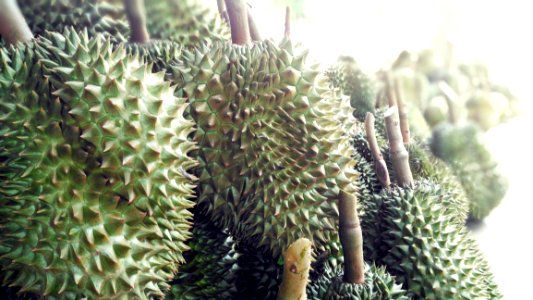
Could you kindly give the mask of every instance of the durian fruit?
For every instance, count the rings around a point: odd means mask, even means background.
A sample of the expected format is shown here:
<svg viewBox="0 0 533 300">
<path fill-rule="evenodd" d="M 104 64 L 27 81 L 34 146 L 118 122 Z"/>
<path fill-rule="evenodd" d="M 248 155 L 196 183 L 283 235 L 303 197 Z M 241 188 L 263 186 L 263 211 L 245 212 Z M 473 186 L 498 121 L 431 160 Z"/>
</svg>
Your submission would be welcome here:
<svg viewBox="0 0 533 300">
<path fill-rule="evenodd" d="M 217 12 L 202 4 L 201 2 L 192 0 L 150 0 L 145 2 L 147 21 L 147 28 L 150 35 L 153 39 L 157 39 L 174 41 L 184 46 L 193 46 L 204 41 L 225 41 L 229 36 L 229 27 L 220 17 Z"/>
<path fill-rule="evenodd" d="M 416 139 L 412 139 L 410 144 L 406 145 L 406 148 L 409 153 L 409 165 L 412 171 L 414 180 L 424 180 L 426 179 L 439 184 L 440 188 L 440 201 L 450 211 L 455 215 L 454 219 L 460 224 L 464 224 L 468 216 L 470 208 L 470 204 L 463 186 L 454 172 L 448 165 L 438 158 L 433 155 L 427 146 Z M 395 181 L 395 173 L 390 159 L 387 159 L 388 170 L 391 170 L 391 181 Z M 390 147 L 385 147 L 383 154 L 384 157 L 390 158 Z"/>
<path fill-rule="evenodd" d="M 122 6 L 112 4 L 103 0 L 18 0 L 18 3 L 32 31 L 36 36 L 44 34 L 47 31 L 54 31 L 61 32 L 67 27 L 71 26 L 79 31 L 86 29 L 90 37 L 100 33 L 111 39 L 114 43 L 126 42 L 129 32 L 128 25 L 125 19 L 121 17 L 123 10 Z"/>
<path fill-rule="evenodd" d="M 428 181 L 417 181 L 415 186 L 406 188 L 397 187 L 374 196 L 378 209 L 374 221 L 380 223 L 381 229 L 380 242 L 382 251 L 379 263 L 387 266 L 387 270 L 399 280 L 408 291 L 412 294 L 414 299 L 496 299 L 500 298 L 487 264 L 476 244 L 463 225 L 452 221 L 454 216 L 447 213 L 448 207 L 441 202 L 442 189 L 438 185 Z"/>
<path fill-rule="evenodd" d="M 316 69 L 305 67 L 306 53 L 296 53 L 289 40 L 284 40 L 279 46 L 270 41 L 266 41 L 242 46 L 225 43 L 206 44 L 193 51 L 184 50 L 180 60 L 173 68 L 175 82 L 178 86 L 177 94 L 190 100 L 190 115 L 199 127 L 193 138 L 199 145 L 197 156 L 201 162 L 196 174 L 200 179 L 198 194 L 198 206 L 221 228 L 227 227 L 234 236 L 248 244 L 268 250 L 275 258 L 293 241 L 300 237 L 306 237 L 312 240 L 318 252 L 324 251 L 328 242 L 334 239 L 337 208 L 335 198 L 339 192 L 356 193 L 354 184 L 356 176 L 350 140 L 354 120 L 348 102 L 324 88 L 325 81 L 318 79 Z"/>
<path fill-rule="evenodd" d="M 7 51 L 1 50 L 0 135 L 0 270 L 2 284 L 51 298 L 127 298 L 144 299 L 162 297 L 169 287 L 167 281 L 171 280 L 184 260 L 185 242 L 190 236 L 192 198 L 195 178 L 187 172 L 198 163 L 187 155 L 196 146 L 186 138 L 193 130 L 193 124 L 184 118 L 185 101 L 173 96 L 173 90 L 160 73 L 150 73 L 149 67 L 135 57 L 127 56 L 123 48 L 113 50 L 110 42 L 99 35 L 89 40 L 87 32 L 80 34 L 69 28 L 63 34 L 50 33 L 37 40 L 36 55 L 31 55 L 30 45 Z"/>
<path fill-rule="evenodd" d="M 362 284 L 352 284 L 344 282 L 342 278 L 342 268 L 338 267 L 334 269 L 327 269 L 320 278 L 315 281 L 310 283 L 307 288 L 308 300 L 361 300 L 365 299 L 400 300 L 409 299 L 406 294 L 406 291 L 402 289 L 400 285 L 395 282 L 394 277 L 389 274 L 384 267 L 379 267 L 374 264 L 365 264 L 365 282 Z"/>
<path fill-rule="evenodd" d="M 387 270 L 399 280 L 415 299 L 496 299 L 500 298 L 487 264 L 477 246 L 463 225 L 455 221 L 457 215 L 446 200 L 448 196 L 445 190 L 429 180 L 414 180 L 409 165 L 409 155 L 402 142 L 402 136 L 398 123 L 398 116 L 394 108 L 387 111 L 385 118 L 393 165 L 398 185 L 374 195 L 375 210 L 368 214 L 380 226 L 381 233 L 378 238 L 379 247 L 378 264 L 387 266 Z"/>
<path fill-rule="evenodd" d="M 151 40 L 150 42 L 145 44 L 131 43 L 126 44 L 126 49 L 128 53 L 134 56 L 138 56 L 153 66 L 153 71 L 158 72 L 162 71 L 166 73 L 170 72 L 168 68 L 171 62 L 177 57 L 181 56 L 182 47 L 180 44 L 171 41 Z"/>
<path fill-rule="evenodd" d="M 332 87 L 341 89 L 344 94 L 350 96 L 350 104 L 354 109 L 354 115 L 358 120 L 363 121 L 368 111 L 374 114 L 376 102 L 376 88 L 374 83 L 369 76 L 364 73 L 359 67 L 353 57 L 347 56 L 342 56 L 338 58 L 336 65 L 332 66 L 326 73 Z"/>
<path fill-rule="evenodd" d="M 191 250 L 184 253 L 186 264 L 179 268 L 179 272 L 171 283 L 171 289 L 166 299 L 236 299 L 237 295 L 236 276 L 238 271 L 238 267 L 237 263 L 239 256 L 235 248 L 235 241 L 225 232 L 212 225 L 206 218 L 195 212 L 191 238 L 187 243 Z"/>
<path fill-rule="evenodd" d="M 497 206 L 498 206 L 505 195 L 508 187 L 508 182 L 490 153 L 484 144 L 482 133 L 475 125 L 471 124 L 459 125 L 455 126 L 447 123 L 440 125 L 434 129 L 430 147 L 433 153 L 450 165 L 450 167 L 459 179 L 463 187 L 469 201 L 470 209 L 470 216 L 476 220 L 482 220 Z"/>
</svg>

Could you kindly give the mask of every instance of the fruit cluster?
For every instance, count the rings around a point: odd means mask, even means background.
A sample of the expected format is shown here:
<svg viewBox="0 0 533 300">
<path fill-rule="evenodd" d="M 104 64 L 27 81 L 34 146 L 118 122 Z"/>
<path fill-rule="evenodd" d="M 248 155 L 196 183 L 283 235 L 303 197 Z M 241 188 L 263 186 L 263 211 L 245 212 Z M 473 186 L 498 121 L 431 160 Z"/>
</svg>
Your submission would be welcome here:
<svg viewBox="0 0 533 300">
<path fill-rule="evenodd" d="M 501 299 L 486 261 L 464 225 L 469 213 L 480 220 L 498 203 L 505 192 L 505 182 L 491 165 L 492 160 L 472 127 L 451 125 L 434 130 L 430 142 L 416 135 L 416 123 L 409 125 L 402 85 L 389 72 L 382 85 L 360 72 L 353 59 L 345 57 L 326 71 L 306 62 L 307 51 L 291 44 L 289 16 L 284 39 L 279 43 L 262 39 L 248 7 L 242 0 L 217 1 L 219 13 L 192 0 L 96 0 L 0 0 L 0 261 L 0 276 L 3 298 L 60 299 Z M 497 181 L 500 193 L 479 190 L 481 183 L 493 189 Z"/>
</svg>

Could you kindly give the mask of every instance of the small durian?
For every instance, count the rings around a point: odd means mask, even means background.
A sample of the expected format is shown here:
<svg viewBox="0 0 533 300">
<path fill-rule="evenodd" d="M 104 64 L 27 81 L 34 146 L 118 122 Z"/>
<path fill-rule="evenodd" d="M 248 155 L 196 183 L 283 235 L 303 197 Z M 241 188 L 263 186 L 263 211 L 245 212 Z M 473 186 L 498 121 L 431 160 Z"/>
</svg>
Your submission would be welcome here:
<svg viewBox="0 0 533 300">
<path fill-rule="evenodd" d="M 186 263 L 180 267 L 177 275 L 171 282 L 171 288 L 165 299 L 180 299 L 184 300 L 193 299 L 237 299 L 237 294 L 236 277 L 238 269 L 237 262 L 239 255 L 236 251 L 235 246 L 235 241 L 227 233 L 212 225 L 209 220 L 195 212 L 191 238 L 186 244 L 192 249 L 184 253 Z"/>
<path fill-rule="evenodd" d="M 103 0 L 17 0 L 18 3 L 33 33 L 37 36 L 43 35 L 47 31 L 52 31 L 63 32 L 64 28 L 69 27 L 73 27 L 76 31 L 86 30 L 91 37 L 97 33 L 101 33 L 115 43 L 123 42 L 127 41 L 129 33 L 128 25 L 125 19 L 121 17 L 123 8 L 119 5 L 116 5 Z"/>
<path fill-rule="evenodd" d="M 468 199 L 470 207 L 470 216 L 476 220 L 482 220 L 497 206 L 498 206 L 505 195 L 508 187 L 508 183 L 507 179 L 503 174 L 498 165 L 484 144 L 481 130 L 473 124 L 455 125 L 445 123 L 438 126 L 434 129 L 430 145 L 431 151 L 438 157 L 447 163 L 460 181 Z"/>
<path fill-rule="evenodd" d="M 357 64 L 354 58 L 349 56 L 341 56 L 338 59 L 336 64 L 328 69 L 326 73 L 331 86 L 334 88 L 340 88 L 344 94 L 350 97 L 350 104 L 354 110 L 354 115 L 358 120 L 363 121 L 368 111 L 374 114 L 376 102 L 376 88 L 374 83 L 368 75 L 363 72 Z"/>
<path fill-rule="evenodd" d="M 110 40 L 98 35 L 89 39 L 87 32 L 79 34 L 71 28 L 62 33 L 48 33 L 29 45 L 21 45 L 10 50 L 0 50 L 0 153 L 0 273 L 3 284 L 48 298 L 129 298 L 144 299 L 163 297 L 180 264 L 184 263 L 183 252 L 188 249 L 185 242 L 190 236 L 192 200 L 196 180 L 188 171 L 198 163 L 187 155 L 196 146 L 187 138 L 193 131 L 193 123 L 184 118 L 185 100 L 176 98 L 169 82 L 164 81 L 163 74 L 149 71 L 150 67 L 120 48 L 113 51 Z"/>
</svg>

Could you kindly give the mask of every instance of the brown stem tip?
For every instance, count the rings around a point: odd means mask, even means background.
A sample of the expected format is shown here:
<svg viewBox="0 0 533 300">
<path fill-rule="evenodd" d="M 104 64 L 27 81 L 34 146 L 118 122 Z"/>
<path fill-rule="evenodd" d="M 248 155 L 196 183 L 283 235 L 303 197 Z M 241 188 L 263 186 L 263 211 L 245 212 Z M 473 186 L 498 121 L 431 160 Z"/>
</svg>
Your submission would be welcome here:
<svg viewBox="0 0 533 300">
<path fill-rule="evenodd" d="M 248 9 L 248 20 L 251 39 L 254 41 L 261 41 L 261 37 L 256 23 L 251 13 L 251 11 L 252 10 Z"/>
<path fill-rule="evenodd" d="M 33 39 L 33 35 L 28 25 L 17 4 L 16 0 L 0 0 L 0 34 L 3 38 L 8 44 L 15 44 L 19 42 L 28 42 Z"/>
<path fill-rule="evenodd" d="M 247 5 L 244 0 L 225 0 L 227 10 L 230 22 L 232 41 L 235 44 L 243 45 L 251 43 L 251 38 L 249 26 L 247 9 Z"/>
<path fill-rule="evenodd" d="M 357 210 L 357 198 L 353 195 L 341 191 L 339 194 L 339 234 L 344 256 L 344 281 L 350 283 L 361 284 L 365 282 L 364 271 L 363 246 L 363 237 Z"/>
<path fill-rule="evenodd" d="M 146 25 L 146 17 L 144 4 L 144 0 L 124 0 L 124 5 L 127 17 L 129 22 L 130 28 L 130 42 L 135 43 L 146 43 L 150 41 L 149 34 Z"/>
<path fill-rule="evenodd" d="M 400 126 L 398 111 L 397 106 L 391 106 L 385 113 L 385 122 L 390 151 L 390 156 L 396 175 L 397 180 L 399 185 L 404 187 L 413 185 L 413 178 L 409 163 L 409 155 L 403 143 L 403 139 Z"/>
<path fill-rule="evenodd" d="M 285 22 L 285 28 L 284 35 L 286 38 L 290 38 L 291 28 L 290 20 L 291 10 L 289 6 L 286 7 Z"/>
<path fill-rule="evenodd" d="M 375 168 L 378 179 L 384 188 L 388 188 L 390 185 L 390 179 L 386 163 L 383 157 L 379 148 L 375 132 L 375 119 L 372 113 L 368 112 L 365 119 L 365 125 L 366 137 L 369 144 L 374 161 Z"/>
</svg>

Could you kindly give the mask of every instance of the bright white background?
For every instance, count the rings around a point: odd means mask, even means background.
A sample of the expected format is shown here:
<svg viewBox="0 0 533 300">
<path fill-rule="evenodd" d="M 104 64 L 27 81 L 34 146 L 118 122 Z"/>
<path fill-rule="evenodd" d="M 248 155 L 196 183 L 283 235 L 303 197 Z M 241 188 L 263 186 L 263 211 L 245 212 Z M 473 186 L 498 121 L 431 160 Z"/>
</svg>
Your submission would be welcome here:
<svg viewBox="0 0 533 300">
<path fill-rule="evenodd" d="M 510 188 L 504 200 L 474 233 L 491 265 L 497 281 L 506 299 L 533 299 L 530 290 L 533 284 L 530 273 L 533 269 L 533 264 L 528 247 L 531 243 L 533 218 L 533 177 L 530 173 L 533 168 L 532 144 L 533 116 L 531 103 L 533 99 L 533 58 L 533 21 L 531 4 L 527 1 L 513 0 L 500 1 L 416 0 L 399 1 L 307 0 L 304 7 L 305 20 L 293 21 L 292 26 L 292 38 L 311 49 L 311 56 L 325 66 L 330 65 L 341 54 L 354 56 L 363 69 L 370 73 L 391 63 L 402 50 L 419 51 L 426 48 L 437 47 L 450 40 L 455 46 L 455 53 L 460 61 L 478 60 L 487 64 L 493 81 L 506 85 L 525 102 L 523 116 L 488 132 L 490 146 L 499 159 L 510 180 Z M 284 8 L 276 4 L 283 1 L 250 0 L 252 11 L 263 37 L 279 40 L 283 35 Z"/>
</svg>

